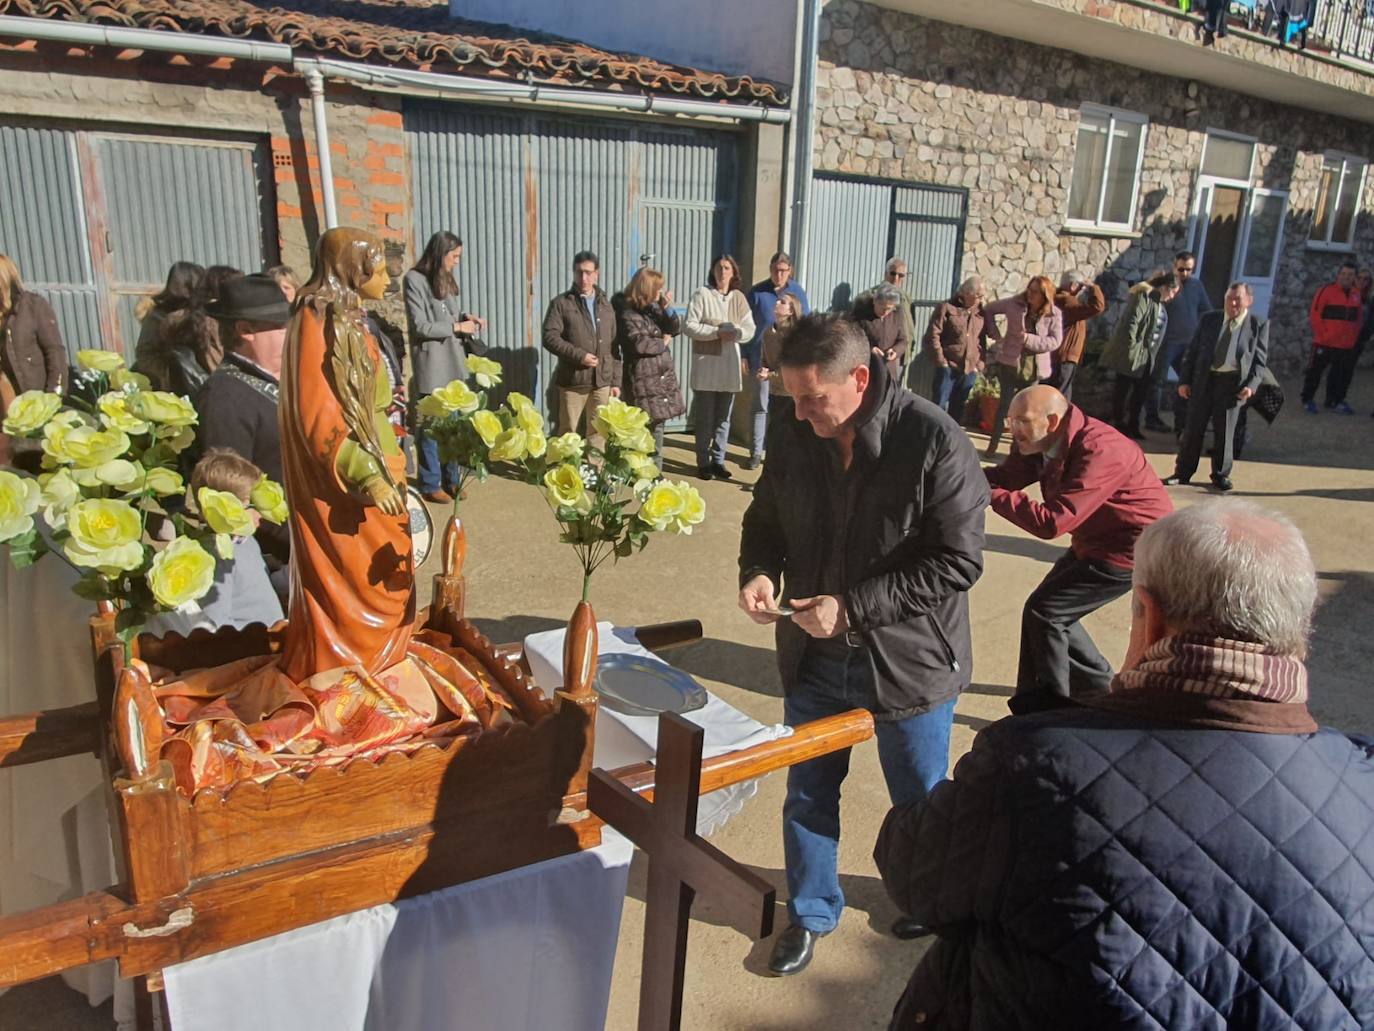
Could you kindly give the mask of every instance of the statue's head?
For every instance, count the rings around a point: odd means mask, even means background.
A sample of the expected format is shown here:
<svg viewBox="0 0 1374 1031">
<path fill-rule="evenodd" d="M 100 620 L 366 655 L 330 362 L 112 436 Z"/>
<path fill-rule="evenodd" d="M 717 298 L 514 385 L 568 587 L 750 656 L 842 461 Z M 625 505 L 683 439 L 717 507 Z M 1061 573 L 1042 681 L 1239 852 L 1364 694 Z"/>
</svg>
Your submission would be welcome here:
<svg viewBox="0 0 1374 1031">
<path fill-rule="evenodd" d="M 363 230 L 347 227 L 338 227 L 326 231 L 317 244 L 315 262 L 310 279 L 301 289 L 297 304 L 307 299 L 318 308 L 331 302 L 347 309 L 359 308 L 363 298 L 375 300 L 380 298 L 389 283 L 383 244 L 377 237 Z"/>
</svg>

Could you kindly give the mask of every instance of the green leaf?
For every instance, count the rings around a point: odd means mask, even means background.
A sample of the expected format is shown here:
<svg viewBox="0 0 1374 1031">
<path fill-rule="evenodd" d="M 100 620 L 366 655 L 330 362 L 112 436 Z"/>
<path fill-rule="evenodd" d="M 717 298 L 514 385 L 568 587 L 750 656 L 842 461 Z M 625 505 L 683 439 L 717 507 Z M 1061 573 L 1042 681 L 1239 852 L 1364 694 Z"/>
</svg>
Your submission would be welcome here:
<svg viewBox="0 0 1374 1031">
<path fill-rule="evenodd" d="M 634 545 L 631 538 L 628 536 L 616 542 L 614 552 L 617 559 L 628 557 L 633 553 Z"/>
<path fill-rule="evenodd" d="M 145 620 L 145 614 L 137 609 L 132 607 L 119 608 L 116 617 L 115 626 L 116 632 L 121 640 L 128 641 L 137 635 Z"/>
<path fill-rule="evenodd" d="M 9 548 L 10 560 L 16 569 L 22 569 L 31 566 L 48 551 L 47 545 L 35 527 L 24 534 L 9 541 Z"/>
<path fill-rule="evenodd" d="M 91 601 L 104 601 L 113 599 L 114 595 L 108 582 L 97 573 L 89 573 L 76 581 L 72 588 L 74 593 L 80 598 Z"/>
</svg>

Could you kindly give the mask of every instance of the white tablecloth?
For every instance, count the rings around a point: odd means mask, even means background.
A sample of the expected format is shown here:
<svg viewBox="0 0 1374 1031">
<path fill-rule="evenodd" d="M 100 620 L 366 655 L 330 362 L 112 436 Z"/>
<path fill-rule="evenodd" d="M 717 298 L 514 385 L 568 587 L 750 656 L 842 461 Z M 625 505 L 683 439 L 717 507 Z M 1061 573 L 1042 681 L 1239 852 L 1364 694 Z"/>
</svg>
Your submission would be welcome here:
<svg viewBox="0 0 1374 1031">
<path fill-rule="evenodd" d="M 173 1031 L 472 1031 L 599 1031 L 603 1028 L 632 847 L 609 828 L 599 849 L 538 864 L 394 904 L 382 905 L 168 968 L 165 977 Z M 657 721 L 627 717 L 601 708 L 597 720 L 596 765 L 609 768 L 653 759 Z M 763 726 L 711 695 L 707 705 L 689 716 L 707 728 L 705 755 L 715 755 L 785 735 L 789 728 Z M 550 692 L 561 683 L 562 630 L 527 638 L 526 647 L 537 684 Z M 698 826 L 706 834 L 733 816 L 756 789 L 752 782 L 702 797 Z M 608 623 L 599 625 L 599 652 L 626 651 L 647 655 L 631 631 L 618 631 Z"/>
</svg>

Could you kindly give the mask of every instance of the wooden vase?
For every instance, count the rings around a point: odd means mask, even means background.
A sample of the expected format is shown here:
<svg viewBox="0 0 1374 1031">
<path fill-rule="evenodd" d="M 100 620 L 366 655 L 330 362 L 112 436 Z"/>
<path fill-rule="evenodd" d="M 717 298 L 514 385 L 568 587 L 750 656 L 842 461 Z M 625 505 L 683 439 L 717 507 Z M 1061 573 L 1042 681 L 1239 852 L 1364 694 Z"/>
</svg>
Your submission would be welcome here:
<svg viewBox="0 0 1374 1031">
<path fill-rule="evenodd" d="M 598 637 L 596 620 L 593 608 L 588 601 L 583 600 L 578 603 L 570 619 L 563 650 L 564 693 L 575 700 L 591 697 L 598 650 Z"/>
<path fill-rule="evenodd" d="M 465 607 L 465 580 L 462 573 L 466 558 L 468 545 L 465 527 L 455 507 L 445 526 L 441 544 L 440 565 L 441 571 L 434 576 L 432 606 L 436 610 L 442 609 L 450 613 L 457 619 L 463 618 Z"/>
</svg>

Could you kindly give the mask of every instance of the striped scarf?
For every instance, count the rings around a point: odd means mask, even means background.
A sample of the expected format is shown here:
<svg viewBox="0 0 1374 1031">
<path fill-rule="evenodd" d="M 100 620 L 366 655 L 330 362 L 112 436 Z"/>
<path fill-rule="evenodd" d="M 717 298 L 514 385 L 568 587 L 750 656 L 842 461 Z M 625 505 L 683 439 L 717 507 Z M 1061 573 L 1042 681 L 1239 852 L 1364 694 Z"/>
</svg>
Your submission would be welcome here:
<svg viewBox="0 0 1374 1031">
<path fill-rule="evenodd" d="M 1308 696 L 1306 666 L 1295 657 L 1277 653 L 1263 645 L 1200 635 L 1184 635 L 1161 639 L 1148 649 L 1137 667 L 1118 674 L 1112 689 L 1123 691 L 1146 689 L 1173 691 L 1212 697 L 1288 703 L 1306 703 Z"/>
</svg>

